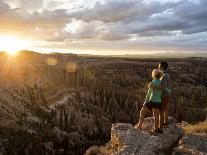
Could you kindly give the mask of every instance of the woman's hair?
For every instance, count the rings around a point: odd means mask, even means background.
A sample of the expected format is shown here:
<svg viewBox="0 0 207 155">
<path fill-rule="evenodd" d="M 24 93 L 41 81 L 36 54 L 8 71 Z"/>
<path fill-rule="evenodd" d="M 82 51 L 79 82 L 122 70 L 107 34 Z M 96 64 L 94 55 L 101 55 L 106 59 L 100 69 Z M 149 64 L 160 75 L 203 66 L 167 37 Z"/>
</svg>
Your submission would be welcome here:
<svg viewBox="0 0 207 155">
<path fill-rule="evenodd" d="M 158 69 L 154 69 L 152 72 L 152 77 L 158 79 L 161 77 L 161 73 Z"/>
</svg>

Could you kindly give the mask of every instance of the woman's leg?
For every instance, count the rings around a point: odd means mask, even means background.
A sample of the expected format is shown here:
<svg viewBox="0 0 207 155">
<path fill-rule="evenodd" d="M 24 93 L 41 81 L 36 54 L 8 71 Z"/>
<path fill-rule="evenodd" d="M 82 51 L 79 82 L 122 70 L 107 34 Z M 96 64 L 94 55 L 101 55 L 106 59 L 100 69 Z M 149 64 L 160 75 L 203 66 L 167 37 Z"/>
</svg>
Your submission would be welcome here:
<svg viewBox="0 0 207 155">
<path fill-rule="evenodd" d="M 142 125 L 144 121 L 145 115 L 148 110 L 147 106 L 145 104 L 140 111 L 140 115 L 139 119 L 138 128 L 141 129 L 142 127 Z"/>
<path fill-rule="evenodd" d="M 153 108 L 153 114 L 155 118 L 154 127 L 154 132 L 156 132 L 158 130 L 159 126 L 159 112 L 160 114 L 159 109 Z"/>
</svg>

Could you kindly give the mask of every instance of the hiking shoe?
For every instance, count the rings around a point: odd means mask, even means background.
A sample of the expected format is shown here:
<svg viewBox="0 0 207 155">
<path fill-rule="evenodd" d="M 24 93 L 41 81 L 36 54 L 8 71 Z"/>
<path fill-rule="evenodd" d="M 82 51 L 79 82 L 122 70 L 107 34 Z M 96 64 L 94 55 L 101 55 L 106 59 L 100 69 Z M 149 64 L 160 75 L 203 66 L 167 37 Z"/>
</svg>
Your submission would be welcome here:
<svg viewBox="0 0 207 155">
<path fill-rule="evenodd" d="M 139 131 L 142 131 L 142 128 L 137 127 L 136 129 Z"/>
<path fill-rule="evenodd" d="M 163 130 L 162 130 L 159 128 L 158 127 L 157 133 L 159 133 L 163 134 Z"/>
<path fill-rule="evenodd" d="M 164 128 L 168 128 L 168 123 L 164 123 L 163 126 Z"/>
<path fill-rule="evenodd" d="M 149 133 L 155 136 L 159 135 L 157 134 L 159 133 L 155 130 L 153 128 L 150 132 L 149 130 Z"/>
</svg>

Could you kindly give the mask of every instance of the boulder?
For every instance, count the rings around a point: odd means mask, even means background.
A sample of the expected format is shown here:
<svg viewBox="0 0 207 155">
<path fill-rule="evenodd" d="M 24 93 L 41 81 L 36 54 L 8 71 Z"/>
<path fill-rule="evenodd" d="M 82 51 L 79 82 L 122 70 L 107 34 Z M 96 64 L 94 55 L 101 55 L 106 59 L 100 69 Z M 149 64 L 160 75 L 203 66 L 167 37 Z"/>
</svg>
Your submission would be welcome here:
<svg viewBox="0 0 207 155">
<path fill-rule="evenodd" d="M 173 154 L 176 155 L 184 155 L 182 154 L 191 155 L 207 155 L 207 139 L 206 135 L 198 134 L 194 133 L 191 133 L 187 134 L 179 141 L 179 145 L 175 148 L 175 150 Z"/>
<path fill-rule="evenodd" d="M 184 132 L 183 132 L 182 128 L 178 128 L 176 125 L 176 120 L 170 116 L 169 121 L 169 126 L 168 128 L 164 128 L 164 130 L 163 134 L 153 135 L 148 132 L 153 126 L 154 120 L 153 116 L 148 118 L 146 118 L 143 124 L 143 130 L 141 130 L 141 131 L 137 129 L 137 125 L 134 126 L 130 124 L 122 123 L 117 123 L 112 125 L 111 131 L 111 135 L 110 148 L 106 148 L 108 149 L 103 153 L 107 154 L 120 155 L 148 155 L 165 154 L 169 154 L 182 136 L 183 136 Z"/>
</svg>

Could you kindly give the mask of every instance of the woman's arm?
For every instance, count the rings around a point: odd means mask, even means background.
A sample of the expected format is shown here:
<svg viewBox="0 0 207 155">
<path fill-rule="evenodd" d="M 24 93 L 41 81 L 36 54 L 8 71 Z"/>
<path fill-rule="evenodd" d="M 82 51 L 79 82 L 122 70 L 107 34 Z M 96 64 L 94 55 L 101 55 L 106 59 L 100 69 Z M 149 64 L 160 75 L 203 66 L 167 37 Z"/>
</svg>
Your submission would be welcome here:
<svg viewBox="0 0 207 155">
<path fill-rule="evenodd" d="M 154 89 L 163 90 L 165 88 L 164 85 L 156 85 L 152 83 L 149 83 L 148 86 L 149 89 Z"/>
<path fill-rule="evenodd" d="M 149 102 L 150 97 L 152 92 L 152 89 L 149 88 L 146 96 L 145 103 Z"/>
</svg>

